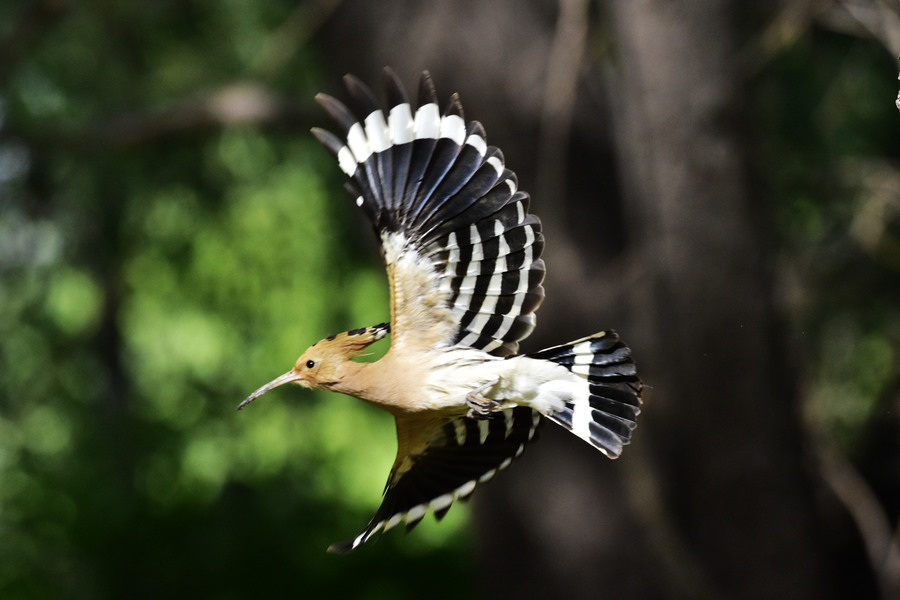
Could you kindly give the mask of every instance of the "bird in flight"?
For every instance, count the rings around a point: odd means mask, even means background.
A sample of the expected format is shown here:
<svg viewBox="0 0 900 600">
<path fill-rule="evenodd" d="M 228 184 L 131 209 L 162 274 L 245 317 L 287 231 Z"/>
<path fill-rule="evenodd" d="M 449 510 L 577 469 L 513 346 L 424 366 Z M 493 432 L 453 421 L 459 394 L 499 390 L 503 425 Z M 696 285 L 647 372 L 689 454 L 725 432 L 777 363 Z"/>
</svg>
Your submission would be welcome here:
<svg viewBox="0 0 900 600">
<path fill-rule="evenodd" d="M 390 291 L 390 322 L 333 335 L 310 346 L 289 371 L 258 389 L 240 404 L 239 410 L 273 388 L 288 383 L 352 395 L 388 411 L 395 417 L 398 448 L 379 509 L 356 538 L 329 548 L 332 553 L 354 550 L 376 534 L 404 522 L 408 531 L 430 511 L 440 520 L 456 499 L 467 499 L 478 484 L 488 481 L 522 454 L 544 416 L 569 430 L 611 458 L 617 458 L 630 439 L 640 407 L 642 386 L 628 348 L 611 329 L 531 354 L 518 354 L 518 345 L 535 328 L 535 312 L 544 298 L 541 222 L 529 212 L 529 195 L 517 189 L 517 180 L 498 148 L 488 145 L 482 124 L 465 120 L 459 97 L 454 94 L 442 114 L 430 74 L 422 73 L 415 108 L 394 72 L 385 68 L 387 110 L 383 110 L 370 89 L 350 74 L 344 80 L 356 112 L 329 95 L 319 94 L 316 99 L 339 125 L 341 136 L 316 128 L 312 132 L 336 158 L 349 180 L 346 186 L 374 227 L 387 272 Z M 390 347 L 382 358 L 372 363 L 354 361 L 368 346 L 390 334 Z"/>
</svg>

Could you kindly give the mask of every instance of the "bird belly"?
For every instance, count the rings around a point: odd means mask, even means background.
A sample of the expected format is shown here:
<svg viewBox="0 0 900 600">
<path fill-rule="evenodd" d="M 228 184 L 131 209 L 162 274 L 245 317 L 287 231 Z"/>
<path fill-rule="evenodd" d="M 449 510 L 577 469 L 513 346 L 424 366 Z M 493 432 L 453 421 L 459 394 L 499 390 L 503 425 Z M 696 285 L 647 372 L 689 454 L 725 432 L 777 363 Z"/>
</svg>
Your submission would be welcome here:
<svg viewBox="0 0 900 600">
<path fill-rule="evenodd" d="M 562 409 L 567 401 L 576 395 L 585 382 L 561 366 L 549 361 L 520 356 L 504 359 L 494 357 L 479 351 L 466 350 L 450 363 L 432 370 L 428 380 L 427 408 L 435 410 L 451 410 L 462 414 L 468 410 L 467 396 L 473 393 L 498 403 L 497 410 L 515 405 L 528 406 L 546 415 Z"/>
</svg>

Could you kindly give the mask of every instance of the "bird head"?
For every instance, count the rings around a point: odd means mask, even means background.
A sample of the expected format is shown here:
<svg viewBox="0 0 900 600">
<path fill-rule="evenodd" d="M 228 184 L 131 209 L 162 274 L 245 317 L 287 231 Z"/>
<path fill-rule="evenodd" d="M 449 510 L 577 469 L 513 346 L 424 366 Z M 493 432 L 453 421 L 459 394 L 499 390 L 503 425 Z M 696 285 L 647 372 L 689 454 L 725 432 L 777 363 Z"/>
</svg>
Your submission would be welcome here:
<svg viewBox="0 0 900 600">
<path fill-rule="evenodd" d="M 368 346 L 384 337 L 391 329 L 387 322 L 372 327 L 356 329 L 330 336 L 312 345 L 299 357 L 291 370 L 257 389 L 238 406 L 238 411 L 259 397 L 274 388 L 287 383 L 295 383 L 304 387 L 318 389 L 331 389 L 340 384 L 347 371 L 348 363 L 355 364 L 352 359 L 362 353 Z"/>
</svg>

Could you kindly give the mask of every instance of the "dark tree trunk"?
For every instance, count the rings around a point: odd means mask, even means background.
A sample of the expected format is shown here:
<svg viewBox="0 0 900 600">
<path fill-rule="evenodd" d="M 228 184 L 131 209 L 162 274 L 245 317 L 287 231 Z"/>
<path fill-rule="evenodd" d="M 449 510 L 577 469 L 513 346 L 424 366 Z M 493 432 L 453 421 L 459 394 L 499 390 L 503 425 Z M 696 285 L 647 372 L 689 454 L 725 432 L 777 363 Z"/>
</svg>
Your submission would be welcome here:
<svg viewBox="0 0 900 600">
<path fill-rule="evenodd" d="M 643 294 L 635 294 L 635 313 L 643 344 L 641 356 L 653 388 L 647 408 L 647 437 L 652 448 L 654 471 L 662 483 L 664 503 L 685 547 L 696 561 L 699 589 L 727 598 L 826 598 L 829 586 L 815 532 L 810 476 L 805 469 L 793 375 L 782 347 L 785 337 L 772 308 L 765 237 L 757 226 L 764 209 L 749 187 L 744 152 L 746 145 L 737 41 L 728 5 L 715 0 L 615 0 L 611 13 L 619 60 L 616 90 L 618 154 L 632 227 L 636 234 L 636 258 L 645 270 Z M 666 554 L 677 548 L 660 548 Z"/>
</svg>

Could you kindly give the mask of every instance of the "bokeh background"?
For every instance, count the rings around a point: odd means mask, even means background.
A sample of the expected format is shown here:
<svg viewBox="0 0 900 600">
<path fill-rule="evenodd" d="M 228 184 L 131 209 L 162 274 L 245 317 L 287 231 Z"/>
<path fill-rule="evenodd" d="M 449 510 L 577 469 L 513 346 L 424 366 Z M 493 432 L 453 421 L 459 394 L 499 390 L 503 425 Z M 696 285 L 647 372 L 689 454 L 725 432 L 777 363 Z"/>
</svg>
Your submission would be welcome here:
<svg viewBox="0 0 900 600">
<path fill-rule="evenodd" d="M 895 0 L 607 0 L 378 0 L 157 0 L 6 0 L 0 4 L 0 597 L 7 599 L 228 598 L 900 598 L 900 114 L 896 108 L 900 6 Z M 384 65 L 392 65 L 412 91 L 422 70 L 430 68 L 443 101 L 458 90 L 469 117 L 482 121 L 545 223 L 548 295 L 526 352 L 614 326 L 631 346 L 649 388 L 636 440 L 616 463 L 551 425 L 517 464 L 436 525 L 430 517 L 411 533 L 392 532 L 349 556 L 326 555 L 326 545 L 353 536 L 375 510 L 395 449 L 391 417 L 350 398 L 279 388 L 238 415 L 233 409 L 251 390 L 288 369 L 304 347 L 326 335 L 387 319 L 385 280 L 369 228 L 343 191 L 340 171 L 307 130 L 330 125 L 312 97 L 321 90 L 342 97 L 341 75 L 351 71 L 378 88 Z"/>
</svg>

